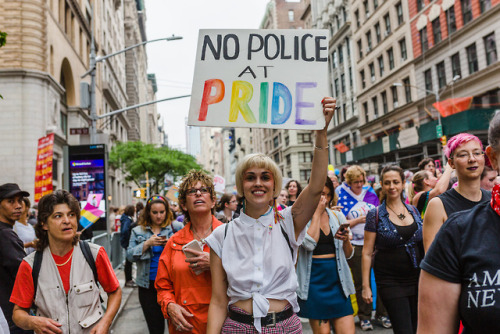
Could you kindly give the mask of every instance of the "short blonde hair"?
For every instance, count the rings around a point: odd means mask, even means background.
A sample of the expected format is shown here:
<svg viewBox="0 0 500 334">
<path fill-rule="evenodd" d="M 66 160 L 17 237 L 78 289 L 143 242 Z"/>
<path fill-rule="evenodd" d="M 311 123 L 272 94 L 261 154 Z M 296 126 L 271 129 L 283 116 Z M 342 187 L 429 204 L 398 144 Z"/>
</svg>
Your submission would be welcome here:
<svg viewBox="0 0 500 334">
<path fill-rule="evenodd" d="M 357 165 L 351 165 L 347 170 L 345 174 L 345 178 L 348 185 L 351 185 L 355 180 L 361 176 L 363 176 L 364 183 L 366 183 L 366 173 L 363 168 Z"/>
<path fill-rule="evenodd" d="M 235 174 L 235 179 L 237 190 L 239 196 L 244 197 L 243 186 L 244 172 L 253 167 L 262 168 L 269 170 L 273 175 L 274 181 L 274 185 L 273 198 L 277 198 L 282 190 L 282 175 L 280 170 L 276 164 L 272 159 L 265 155 L 260 153 L 253 153 L 245 156 L 240 164 L 237 166 Z"/>
</svg>

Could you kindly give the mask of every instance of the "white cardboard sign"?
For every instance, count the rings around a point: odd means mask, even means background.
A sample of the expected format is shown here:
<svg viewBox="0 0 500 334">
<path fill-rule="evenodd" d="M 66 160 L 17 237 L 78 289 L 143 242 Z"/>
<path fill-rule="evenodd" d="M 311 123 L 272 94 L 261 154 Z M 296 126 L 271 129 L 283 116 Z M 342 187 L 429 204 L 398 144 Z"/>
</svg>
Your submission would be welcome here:
<svg viewBox="0 0 500 334">
<path fill-rule="evenodd" d="M 188 125 L 195 126 L 238 127 L 296 129 L 322 129 L 325 125 L 321 102 L 324 96 L 329 96 L 328 77 L 328 30 L 310 30 L 293 29 L 267 30 L 200 30 L 188 121 Z"/>
</svg>

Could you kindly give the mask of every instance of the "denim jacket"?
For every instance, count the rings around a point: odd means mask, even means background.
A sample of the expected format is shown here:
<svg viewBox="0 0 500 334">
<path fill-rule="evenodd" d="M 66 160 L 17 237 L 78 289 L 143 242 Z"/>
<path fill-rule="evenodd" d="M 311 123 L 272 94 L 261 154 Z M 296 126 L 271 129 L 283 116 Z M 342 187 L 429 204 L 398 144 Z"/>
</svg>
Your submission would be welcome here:
<svg viewBox="0 0 500 334">
<path fill-rule="evenodd" d="M 137 226 L 132 229 L 129 244 L 127 250 L 127 259 L 132 262 L 136 262 L 137 264 L 136 284 L 141 287 L 145 288 L 149 288 L 149 280 L 151 259 L 153 255 L 151 246 L 143 254 L 143 248 L 144 242 L 150 238 L 153 234 L 151 227 L 147 226 L 144 230 L 143 226 Z M 160 236 L 166 236 L 168 240 L 174 233 L 172 226 L 173 225 L 176 231 L 182 228 L 182 223 L 176 222 L 172 222 L 172 224 L 161 229 Z"/>
<path fill-rule="evenodd" d="M 299 250 L 297 269 L 298 284 L 299 286 L 297 292 L 298 297 L 303 300 L 307 300 L 308 296 L 312 262 L 312 255 L 317 243 L 307 232 L 305 238 Z M 348 298 L 351 294 L 355 294 L 355 289 L 351 274 L 343 248 L 343 241 L 334 238 L 338 274 L 345 297 Z M 346 222 L 345 216 L 339 211 L 334 212 L 327 208 L 326 210 L 329 216 L 329 225 L 334 236 L 341 224 Z M 311 221 L 306 226 L 307 230 L 310 227 Z M 354 247 L 353 252 L 349 258 L 350 259 L 354 254 Z"/>
</svg>

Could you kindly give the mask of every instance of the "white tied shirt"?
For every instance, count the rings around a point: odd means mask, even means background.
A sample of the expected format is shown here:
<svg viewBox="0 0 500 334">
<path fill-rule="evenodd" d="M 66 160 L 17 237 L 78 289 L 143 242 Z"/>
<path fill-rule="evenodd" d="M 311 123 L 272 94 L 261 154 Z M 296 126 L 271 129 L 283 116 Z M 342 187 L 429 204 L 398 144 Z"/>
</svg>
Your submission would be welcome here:
<svg viewBox="0 0 500 334">
<path fill-rule="evenodd" d="M 272 209 L 258 219 L 252 218 L 243 213 L 237 218 L 228 224 L 227 234 L 224 239 L 226 225 L 221 225 L 205 240 L 213 251 L 221 258 L 223 267 L 227 275 L 228 285 L 227 293 L 230 305 L 238 301 L 253 298 L 253 306 L 254 326 L 261 333 L 261 317 L 265 317 L 269 310 L 269 299 L 287 300 L 293 308 L 294 312 L 299 312 L 296 292 L 298 285 L 294 265 L 297 259 L 297 251 L 305 236 L 306 228 L 301 233 L 296 241 L 291 206 L 281 211 L 285 219 L 280 222 L 288 236 L 293 252 L 293 259 L 289 247 L 280 227 L 274 221 L 274 214 Z"/>
</svg>

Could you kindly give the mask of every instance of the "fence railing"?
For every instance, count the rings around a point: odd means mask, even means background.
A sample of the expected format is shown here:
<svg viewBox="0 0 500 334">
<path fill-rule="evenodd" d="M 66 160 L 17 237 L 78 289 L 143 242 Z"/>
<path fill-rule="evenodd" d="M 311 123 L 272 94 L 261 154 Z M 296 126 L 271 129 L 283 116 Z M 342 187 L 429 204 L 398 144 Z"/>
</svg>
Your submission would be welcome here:
<svg viewBox="0 0 500 334">
<path fill-rule="evenodd" d="M 122 265 L 125 259 L 124 249 L 121 247 L 120 240 L 120 232 L 113 232 L 111 235 L 105 232 L 96 235 L 92 237 L 91 242 L 98 245 L 103 246 L 110 259 L 113 269 L 115 269 Z"/>
</svg>

